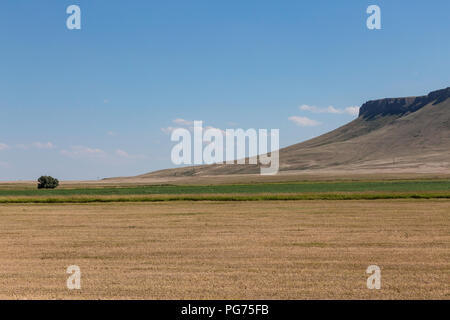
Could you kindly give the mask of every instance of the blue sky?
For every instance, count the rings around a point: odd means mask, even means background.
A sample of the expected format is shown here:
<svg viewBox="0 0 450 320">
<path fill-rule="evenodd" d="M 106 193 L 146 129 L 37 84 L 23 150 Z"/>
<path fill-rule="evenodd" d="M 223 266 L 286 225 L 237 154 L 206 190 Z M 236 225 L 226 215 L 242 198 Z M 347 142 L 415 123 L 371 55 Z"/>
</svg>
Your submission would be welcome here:
<svg viewBox="0 0 450 320">
<path fill-rule="evenodd" d="M 206 126 L 222 128 L 279 128 L 282 147 L 322 134 L 354 119 L 348 107 L 359 106 L 367 100 L 388 97 L 418 95 L 449 86 L 450 57 L 450 2 L 446 0 L 424 1 L 298 1 L 235 0 L 219 1 L 127 1 L 3 0 L 0 4 L 0 180 L 35 179 L 44 173 L 63 179 L 95 179 L 104 177 L 134 175 L 173 166 L 170 160 L 171 141 L 166 128 L 178 126 L 174 119 L 203 120 Z M 82 30 L 66 29 L 66 8 L 73 4 L 80 5 L 82 14 Z M 366 8 L 373 3 L 381 7 L 382 30 L 366 29 Z"/>
</svg>

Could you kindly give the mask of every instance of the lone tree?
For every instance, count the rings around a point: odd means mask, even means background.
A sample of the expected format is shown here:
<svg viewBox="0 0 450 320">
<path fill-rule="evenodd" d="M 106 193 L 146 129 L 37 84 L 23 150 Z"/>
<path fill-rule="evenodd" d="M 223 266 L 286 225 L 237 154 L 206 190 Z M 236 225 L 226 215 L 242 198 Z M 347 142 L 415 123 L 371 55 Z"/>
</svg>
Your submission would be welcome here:
<svg viewBox="0 0 450 320">
<path fill-rule="evenodd" d="M 41 176 L 38 180 L 38 189 L 52 189 L 56 188 L 59 184 L 59 180 L 50 176 Z"/>
</svg>

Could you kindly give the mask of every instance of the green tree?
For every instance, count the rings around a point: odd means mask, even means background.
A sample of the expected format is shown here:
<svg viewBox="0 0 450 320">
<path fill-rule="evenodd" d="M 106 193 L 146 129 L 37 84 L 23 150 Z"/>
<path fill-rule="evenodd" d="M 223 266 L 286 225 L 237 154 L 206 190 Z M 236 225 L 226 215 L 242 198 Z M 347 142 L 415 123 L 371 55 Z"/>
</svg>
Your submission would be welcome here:
<svg viewBox="0 0 450 320">
<path fill-rule="evenodd" d="M 50 176 L 41 176 L 38 180 L 38 189 L 52 189 L 56 188 L 59 184 L 59 180 Z"/>
</svg>

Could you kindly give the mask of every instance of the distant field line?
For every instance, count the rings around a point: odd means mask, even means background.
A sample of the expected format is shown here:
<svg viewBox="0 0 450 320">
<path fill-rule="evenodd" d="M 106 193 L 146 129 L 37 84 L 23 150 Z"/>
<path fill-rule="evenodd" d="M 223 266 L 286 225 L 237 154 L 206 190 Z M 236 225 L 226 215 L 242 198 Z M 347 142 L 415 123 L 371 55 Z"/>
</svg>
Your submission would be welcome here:
<svg viewBox="0 0 450 320">
<path fill-rule="evenodd" d="M 228 195 L 215 194 L 199 195 L 165 195 L 143 196 L 107 196 L 85 197 L 0 197 L 0 204 L 20 204 L 33 203 L 37 204 L 84 203 L 103 203 L 126 202 L 154 202 L 177 201 L 281 201 L 304 200 L 371 200 L 404 199 L 450 199 L 450 193 L 345 193 L 327 193 L 323 194 L 280 194 Z"/>
<path fill-rule="evenodd" d="M 131 197 L 140 196 L 145 197 L 158 196 L 162 197 L 170 195 L 175 196 L 191 195 L 204 196 L 228 195 L 233 198 L 237 195 L 250 197 L 271 194 L 276 196 L 290 194 L 296 196 L 302 193 L 306 195 L 327 193 L 331 194 L 352 193 L 357 194 L 366 192 L 383 194 L 402 193 L 414 194 L 433 193 L 450 193 L 450 180 L 408 181 L 382 181 L 362 182 L 358 181 L 348 182 L 324 182 L 280 183 L 217 185 L 160 185 L 125 187 L 110 187 L 61 188 L 50 190 L 26 189 L 15 187 L 0 189 L 0 198 L 4 199 L 15 198 L 59 198 L 76 197 L 97 198 L 106 196 L 117 197 Z"/>
</svg>

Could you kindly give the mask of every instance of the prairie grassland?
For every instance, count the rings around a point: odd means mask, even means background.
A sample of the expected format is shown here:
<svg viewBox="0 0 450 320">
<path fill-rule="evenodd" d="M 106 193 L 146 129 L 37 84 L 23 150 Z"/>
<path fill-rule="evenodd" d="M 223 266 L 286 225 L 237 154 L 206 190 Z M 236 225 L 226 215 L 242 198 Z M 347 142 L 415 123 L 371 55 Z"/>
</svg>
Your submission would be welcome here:
<svg viewBox="0 0 450 320">
<path fill-rule="evenodd" d="M 35 184 L 32 189 L 31 186 L 15 185 L 0 185 L 0 197 L 14 196 L 18 197 L 43 196 L 123 196 L 146 195 L 158 195 L 167 194 L 171 195 L 194 194 L 200 194 L 204 195 L 213 194 L 256 194 L 267 193 L 271 194 L 292 193 L 330 193 L 353 192 L 361 193 L 368 192 L 414 192 L 418 193 L 429 192 L 450 192 L 450 179 L 441 179 L 439 180 L 392 180 L 352 181 L 306 181 L 275 183 L 268 182 L 264 183 L 229 184 L 185 185 L 173 185 L 169 184 L 140 186 L 120 186 L 92 187 L 88 186 L 71 188 L 65 187 L 54 189 L 37 189 Z"/>
<path fill-rule="evenodd" d="M 314 201 L 192 202 L 65 204 L 0 204 L 0 298 L 101 299 L 244 299 L 450 299 L 450 200 Z M 82 273 L 82 289 L 70 291 L 66 287 L 66 268 L 70 265 L 79 265 Z M 380 266 L 382 271 L 382 290 L 368 290 L 366 268 L 373 264 Z"/>
<path fill-rule="evenodd" d="M 250 201 L 273 200 L 354 200 L 395 199 L 450 199 L 450 180 L 446 179 L 438 180 L 402 180 L 346 181 L 309 181 L 281 183 L 218 184 L 214 185 L 163 185 L 99 187 L 85 186 L 86 187 L 69 188 L 65 187 L 52 190 L 39 190 L 21 185 L 6 185 L 0 186 L 0 203 L 83 203 L 106 202 L 148 202 L 171 201 Z"/>
<path fill-rule="evenodd" d="M 253 201 L 278 201 L 309 200 L 376 200 L 399 199 L 450 199 L 450 192 L 423 192 L 419 193 L 413 192 L 392 192 L 388 193 L 374 192 L 357 193 L 351 192 L 342 192 L 340 193 L 289 193 L 281 194 L 270 193 L 248 194 L 231 194 L 163 194 L 141 195 L 101 195 L 91 196 L 85 195 L 63 196 L 8 196 L 4 197 L 0 196 L 0 204 L 67 204 L 112 203 L 143 202 L 194 201 L 198 202 L 205 201 L 230 201 L 234 202 Z"/>
</svg>

